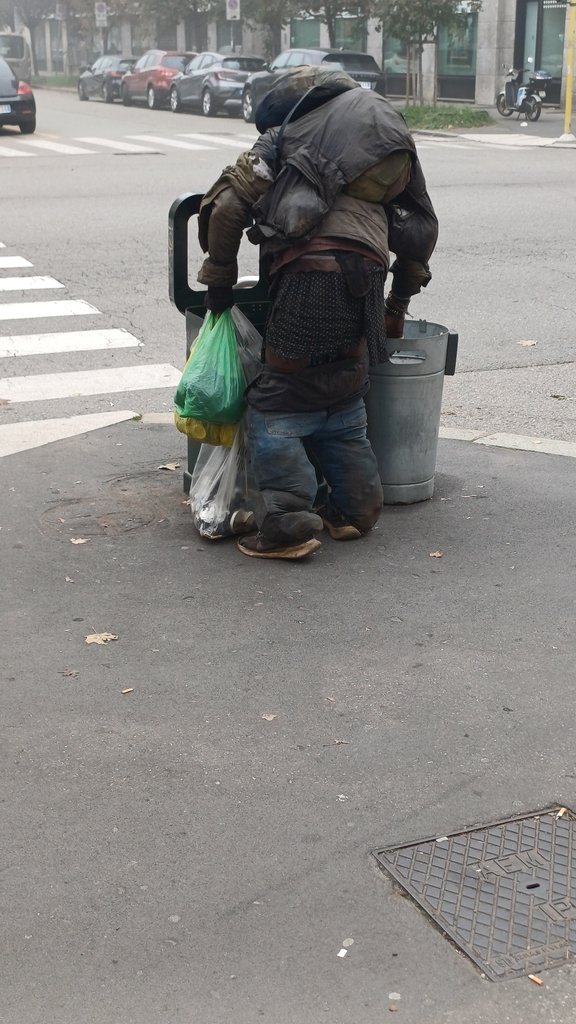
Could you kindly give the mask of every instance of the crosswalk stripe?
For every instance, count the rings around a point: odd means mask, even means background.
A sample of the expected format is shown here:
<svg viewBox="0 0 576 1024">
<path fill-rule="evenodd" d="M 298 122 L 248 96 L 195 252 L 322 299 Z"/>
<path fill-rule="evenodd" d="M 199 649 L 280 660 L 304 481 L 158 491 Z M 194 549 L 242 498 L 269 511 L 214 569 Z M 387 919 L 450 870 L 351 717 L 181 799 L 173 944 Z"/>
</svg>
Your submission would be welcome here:
<svg viewBox="0 0 576 1024">
<path fill-rule="evenodd" d="M 159 136 L 149 135 L 131 135 L 130 138 L 154 143 L 154 144 L 185 149 L 197 151 L 204 150 L 209 150 L 214 147 L 200 145 L 193 143 L 188 143 L 178 139 L 172 138 L 164 138 Z"/>
<path fill-rule="evenodd" d="M 98 145 L 114 149 L 123 152 L 132 153 L 130 152 L 152 153 L 156 151 L 153 149 L 135 144 L 117 140 L 107 139 L 96 137 L 79 137 L 77 141 L 94 145 Z"/>
<path fill-rule="evenodd" d="M 0 157 L 15 158 L 23 157 L 26 158 L 35 157 L 38 155 L 35 153 L 29 152 L 13 149 L 9 147 L 2 145 L 0 148 Z"/>
<path fill-rule="evenodd" d="M 22 141 L 21 145 L 32 146 L 52 152 L 69 155 L 86 155 L 93 154 L 94 151 L 66 144 L 38 139 L 27 139 Z"/>
<path fill-rule="evenodd" d="M 14 269 L 34 266 L 31 262 L 22 257 L 16 256 L 0 256 L 0 269 Z"/>
<path fill-rule="evenodd" d="M 11 403 L 33 402 L 92 395 L 160 389 L 177 386 L 181 377 L 181 371 L 170 364 L 147 364 L 147 365 L 104 368 L 85 371 L 70 371 L 52 374 L 40 374 L 0 379 L 0 398 L 6 399 Z"/>
<path fill-rule="evenodd" d="M 63 288 L 65 286 L 53 278 L 48 276 L 38 276 L 34 277 L 18 277 L 0 278 L 0 291 L 13 291 L 43 289 L 48 289 Z"/>
<path fill-rule="evenodd" d="M 0 248 L 6 248 L 5 243 L 1 242 L 0 243 Z"/>
<path fill-rule="evenodd" d="M 132 410 L 117 410 L 112 412 L 85 414 L 63 418 L 41 420 L 7 424 L 0 426 L 0 458 L 99 429 L 134 418 L 135 414 Z"/>
<path fill-rule="evenodd" d="M 178 137 L 193 139 L 210 143 L 214 143 L 241 148 L 245 150 L 247 148 L 245 142 L 235 139 L 212 135 L 207 136 L 199 133 L 178 133 Z"/>
<path fill-rule="evenodd" d="M 32 318 L 86 315 L 99 315 L 100 311 L 95 307 L 82 300 L 54 300 L 42 302 L 29 302 L 0 304 L 0 321 Z"/>
<path fill-rule="evenodd" d="M 94 330 L 22 335 L 11 335 L 0 338 L 0 358 L 16 357 L 40 354 L 73 352 L 114 349 L 140 346 L 141 342 L 125 329 Z"/>
</svg>

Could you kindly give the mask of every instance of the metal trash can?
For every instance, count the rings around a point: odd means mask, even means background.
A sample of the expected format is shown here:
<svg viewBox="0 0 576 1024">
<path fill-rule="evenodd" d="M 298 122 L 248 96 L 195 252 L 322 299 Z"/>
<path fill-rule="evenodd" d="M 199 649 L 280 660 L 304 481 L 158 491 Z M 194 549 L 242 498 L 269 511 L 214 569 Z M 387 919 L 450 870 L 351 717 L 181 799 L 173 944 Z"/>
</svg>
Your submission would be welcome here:
<svg viewBox="0 0 576 1024">
<path fill-rule="evenodd" d="M 370 389 L 365 399 L 368 418 L 368 436 L 377 459 L 386 504 L 408 504 L 430 499 L 433 493 L 444 376 L 454 374 L 459 336 L 440 324 L 406 320 L 404 338 L 388 340 L 389 361 L 370 369 Z"/>
</svg>

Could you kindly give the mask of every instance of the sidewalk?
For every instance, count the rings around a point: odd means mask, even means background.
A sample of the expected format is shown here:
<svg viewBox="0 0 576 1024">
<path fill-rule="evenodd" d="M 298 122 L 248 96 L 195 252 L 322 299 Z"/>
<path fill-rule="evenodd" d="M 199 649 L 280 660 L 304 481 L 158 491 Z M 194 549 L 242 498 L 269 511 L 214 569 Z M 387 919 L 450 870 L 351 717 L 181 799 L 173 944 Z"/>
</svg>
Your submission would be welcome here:
<svg viewBox="0 0 576 1024">
<path fill-rule="evenodd" d="M 437 137 L 450 138 L 458 137 L 476 142 L 485 142 L 492 145 L 499 144 L 509 146 L 569 149 L 576 148 L 576 141 L 559 141 L 564 133 L 565 117 L 564 112 L 556 108 L 544 107 L 538 122 L 527 122 L 525 117 L 514 114 L 509 118 L 502 118 L 495 108 L 482 107 L 493 117 L 493 124 L 483 128 L 467 129 L 455 129 L 451 131 L 435 131 L 417 130 L 413 133 L 416 137 L 429 135 Z M 572 120 L 572 132 L 576 132 L 576 115 Z"/>
<path fill-rule="evenodd" d="M 4 967 L 0 1019 L 8 1024 L 251 1024 L 380 1024 L 389 1014 L 392 992 L 402 1024 L 573 1024 L 574 967 L 545 971 L 541 988 L 526 979 L 489 983 L 374 864 L 372 849 L 437 836 L 558 803 L 575 807 L 574 597 L 576 460 L 442 439 L 434 501 L 385 511 L 376 530 L 361 542 L 340 545 L 326 538 L 317 556 L 303 564 L 263 563 L 241 557 L 232 541 L 211 545 L 195 535 L 181 489 L 185 441 L 169 427 L 129 422 L 3 459 L 2 561 L 4 573 L 4 739 L 0 754 L 3 803 Z M 85 643 L 85 635 L 109 632 L 118 638 L 104 645 Z"/>
</svg>

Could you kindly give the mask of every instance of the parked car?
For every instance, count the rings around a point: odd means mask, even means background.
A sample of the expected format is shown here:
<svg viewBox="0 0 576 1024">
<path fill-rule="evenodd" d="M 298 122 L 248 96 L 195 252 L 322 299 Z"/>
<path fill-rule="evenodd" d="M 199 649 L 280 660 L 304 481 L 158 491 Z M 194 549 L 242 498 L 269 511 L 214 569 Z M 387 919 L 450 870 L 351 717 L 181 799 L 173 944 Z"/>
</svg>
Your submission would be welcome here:
<svg viewBox="0 0 576 1024">
<path fill-rule="evenodd" d="M 344 70 L 364 88 L 373 90 L 381 95 L 385 95 L 385 78 L 374 58 L 366 53 L 331 49 L 291 49 L 283 52 L 264 70 L 251 75 L 245 83 L 242 95 L 242 113 L 245 121 L 252 123 L 254 119 L 254 113 L 259 103 L 272 86 L 277 76 L 295 67 L 308 64 L 313 65 L 330 65 L 335 70 Z"/>
<path fill-rule="evenodd" d="M 150 109 L 157 108 L 168 101 L 172 79 L 185 68 L 196 54 L 192 52 L 183 52 L 159 50 L 150 50 L 137 60 L 132 71 L 126 73 L 122 81 L 121 95 L 123 103 L 127 106 L 136 101 L 145 101 Z"/>
<path fill-rule="evenodd" d="M 110 104 L 121 96 L 121 84 L 125 74 L 133 69 L 137 58 L 107 55 L 100 58 L 90 67 L 83 69 L 78 82 L 78 93 L 80 101 L 85 101 L 93 97 L 100 97 Z"/>
<path fill-rule="evenodd" d="M 237 108 L 241 105 L 243 85 L 251 73 L 258 71 L 267 66 L 263 57 L 227 55 L 206 52 L 199 54 L 188 64 L 183 73 L 177 75 L 173 80 L 170 91 L 170 107 L 176 113 L 187 107 L 200 107 L 204 116 L 214 116 L 223 108 Z"/>
<path fill-rule="evenodd" d="M 0 56 L 7 61 L 18 78 L 22 81 L 29 82 L 31 75 L 31 51 L 27 39 L 22 35 L 18 33 L 6 32 L 0 32 Z"/>
<path fill-rule="evenodd" d="M 0 126 L 9 125 L 18 126 L 22 134 L 33 134 L 36 128 L 36 108 L 34 96 L 31 86 L 27 82 L 19 80 L 10 66 L 4 59 L 0 57 Z"/>
</svg>

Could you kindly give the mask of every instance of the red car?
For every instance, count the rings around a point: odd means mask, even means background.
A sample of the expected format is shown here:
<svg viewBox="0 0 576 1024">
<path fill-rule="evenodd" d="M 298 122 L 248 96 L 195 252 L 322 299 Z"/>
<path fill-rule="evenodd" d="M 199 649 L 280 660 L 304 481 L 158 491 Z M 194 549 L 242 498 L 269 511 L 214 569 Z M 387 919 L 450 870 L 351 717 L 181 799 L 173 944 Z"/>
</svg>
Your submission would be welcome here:
<svg viewBox="0 0 576 1024">
<path fill-rule="evenodd" d="M 150 109 L 157 108 L 168 101 L 172 80 L 177 73 L 181 73 L 196 53 L 158 50 L 148 50 L 136 63 L 132 71 L 127 73 L 122 80 L 122 100 L 125 107 L 136 101 L 145 101 Z"/>
</svg>

